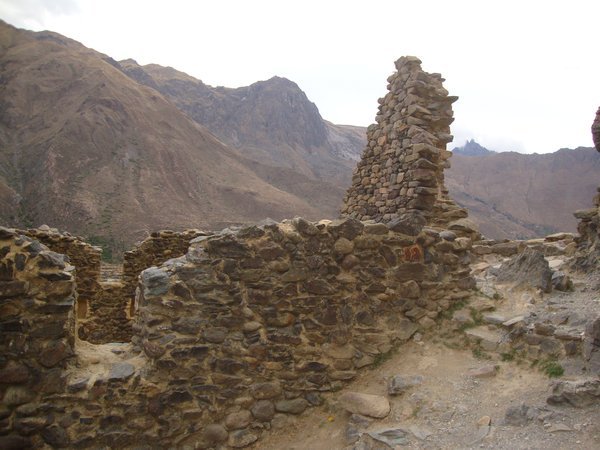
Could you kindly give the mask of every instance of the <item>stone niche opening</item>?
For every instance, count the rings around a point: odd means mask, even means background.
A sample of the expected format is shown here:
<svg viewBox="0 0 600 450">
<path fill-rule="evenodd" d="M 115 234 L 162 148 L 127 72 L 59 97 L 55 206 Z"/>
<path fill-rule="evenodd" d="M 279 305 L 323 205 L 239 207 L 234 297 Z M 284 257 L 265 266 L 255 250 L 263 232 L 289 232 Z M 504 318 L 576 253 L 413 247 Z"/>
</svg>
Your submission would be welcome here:
<svg viewBox="0 0 600 450">
<path fill-rule="evenodd" d="M 76 320 L 79 320 L 86 319 L 88 314 L 88 308 L 89 308 L 87 300 L 83 298 L 78 298 L 76 302 L 76 307 L 75 305 L 76 313 Z"/>
</svg>

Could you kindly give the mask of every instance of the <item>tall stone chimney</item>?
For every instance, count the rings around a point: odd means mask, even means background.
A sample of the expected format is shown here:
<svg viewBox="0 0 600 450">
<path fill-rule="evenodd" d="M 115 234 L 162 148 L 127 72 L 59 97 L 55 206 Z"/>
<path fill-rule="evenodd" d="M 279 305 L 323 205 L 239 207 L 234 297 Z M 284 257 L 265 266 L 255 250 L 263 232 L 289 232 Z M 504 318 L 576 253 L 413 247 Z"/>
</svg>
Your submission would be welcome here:
<svg viewBox="0 0 600 450">
<path fill-rule="evenodd" d="M 442 84 L 444 80 L 440 74 L 429 74 L 421 69 L 421 60 L 413 56 L 404 56 L 395 62 L 397 72 L 388 78 L 388 94 L 380 100 L 376 122 L 367 129 L 367 145 L 353 175 L 352 186 L 348 189 L 341 212 L 342 216 L 387 223 L 396 220 L 404 220 L 421 225 L 444 226 L 450 222 L 467 216 L 466 210 L 458 207 L 449 197 L 444 184 L 444 168 L 449 166 L 450 152 L 446 150 L 446 144 L 453 140 L 449 126 L 453 121 L 452 103 L 459 97 L 450 96 Z"/>
</svg>

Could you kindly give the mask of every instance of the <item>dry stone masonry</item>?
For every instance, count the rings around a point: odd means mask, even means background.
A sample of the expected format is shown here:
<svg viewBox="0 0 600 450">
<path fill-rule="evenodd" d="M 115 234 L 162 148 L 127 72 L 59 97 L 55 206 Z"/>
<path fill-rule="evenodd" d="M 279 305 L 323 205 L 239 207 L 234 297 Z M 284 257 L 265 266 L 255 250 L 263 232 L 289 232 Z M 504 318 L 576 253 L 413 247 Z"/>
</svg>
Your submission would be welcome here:
<svg viewBox="0 0 600 450">
<path fill-rule="evenodd" d="M 421 62 L 417 57 L 402 57 L 395 63 L 397 71 L 388 78 L 388 94 L 379 101 L 380 105 L 375 124 L 368 127 L 367 134 L 367 146 L 353 176 L 352 185 L 346 195 L 341 215 L 359 219 L 386 222 L 406 218 L 409 222 L 444 226 L 455 220 L 465 218 L 468 214 L 451 200 L 444 185 L 443 168 L 449 165 L 450 152 L 446 150 L 446 144 L 453 140 L 449 126 L 453 119 L 452 104 L 458 97 L 449 96 L 442 84 L 443 78 L 438 74 L 428 74 L 421 69 Z"/>
<path fill-rule="evenodd" d="M 4 228 L 0 228 L 0 395 L 0 448 L 30 448 L 34 440 L 38 445 L 46 441 L 52 445 L 67 433 L 58 423 L 65 410 L 51 401 L 54 396 L 64 393 L 66 386 L 66 369 L 70 361 L 75 359 L 73 350 L 74 334 L 75 277 L 64 255 L 53 252 L 38 241 Z"/>
<path fill-rule="evenodd" d="M 393 232 L 383 224 L 365 224 L 354 219 L 313 224 L 300 218 L 280 224 L 246 228 L 238 233 L 196 238 L 185 257 L 171 260 L 161 267 L 142 272 L 139 292 L 135 342 L 152 362 L 152 375 L 173 387 L 170 396 L 183 400 L 165 406 L 164 415 L 178 418 L 195 402 L 201 401 L 203 422 L 230 432 L 220 435 L 234 447 L 243 442 L 256 440 L 259 430 L 271 421 L 276 413 L 299 414 L 309 406 L 321 403 L 319 392 L 334 390 L 355 377 L 358 369 L 369 365 L 420 329 L 433 326 L 438 315 L 457 301 L 468 296 L 474 281 L 469 276 L 469 239 L 450 236 L 445 239 L 432 229 L 426 229 L 415 237 Z M 206 427 L 193 440 L 208 440 Z"/>
</svg>

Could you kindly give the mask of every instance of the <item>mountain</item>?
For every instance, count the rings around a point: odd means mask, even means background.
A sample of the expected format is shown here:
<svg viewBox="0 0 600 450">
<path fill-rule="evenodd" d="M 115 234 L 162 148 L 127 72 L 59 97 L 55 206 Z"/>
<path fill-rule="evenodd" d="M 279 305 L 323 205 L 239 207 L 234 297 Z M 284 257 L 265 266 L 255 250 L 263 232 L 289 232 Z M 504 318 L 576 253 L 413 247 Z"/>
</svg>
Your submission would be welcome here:
<svg viewBox="0 0 600 450">
<path fill-rule="evenodd" d="M 576 221 L 572 214 L 575 210 L 591 207 L 600 171 L 600 154 L 591 148 L 579 148 L 572 150 L 566 148 L 550 154 L 521 154 L 513 152 L 490 153 L 475 157 L 454 152 L 451 168 L 446 171 L 446 184 L 453 199 L 462 206 L 467 208 L 472 219 L 479 224 L 484 235 L 491 238 L 533 238 L 559 231 L 576 232 Z"/>
<path fill-rule="evenodd" d="M 196 122 L 206 127 L 226 144 L 237 149 L 247 158 L 274 166 L 288 168 L 314 179 L 334 184 L 344 190 L 349 184 L 352 171 L 366 142 L 366 128 L 358 127 L 338 126 L 324 120 L 318 110 L 296 83 L 284 78 L 276 77 L 239 88 L 211 87 L 201 81 L 175 69 L 152 64 L 141 66 L 130 59 L 118 62 L 123 72 L 140 83 L 156 89 Z"/>
<path fill-rule="evenodd" d="M 140 83 L 124 74 L 119 64 L 110 58 L 56 33 L 23 31 L 0 21 L 0 223 L 4 225 L 25 226 L 47 223 L 117 247 L 127 246 L 153 229 L 196 227 L 214 228 L 228 224 L 260 220 L 268 216 L 278 219 L 300 215 L 310 218 L 332 217 L 340 203 L 336 201 L 320 202 L 319 189 L 336 192 L 340 199 L 344 190 L 326 182 L 316 185 L 313 178 L 292 169 L 270 167 L 230 148 L 203 126 L 188 116 L 156 89 Z M 327 125 L 315 130 L 315 142 L 327 136 Z"/>
<path fill-rule="evenodd" d="M 460 147 L 456 147 L 451 151 L 455 154 L 466 156 L 479 156 L 490 155 L 496 152 L 491 151 L 477 143 L 474 139 L 466 141 L 464 145 Z"/>
<path fill-rule="evenodd" d="M 278 219 L 300 215 L 313 219 L 336 217 L 357 160 L 365 145 L 365 128 L 335 125 L 322 119 L 317 108 L 293 81 L 278 77 L 239 88 L 212 87 L 180 71 L 156 65 L 139 66 L 134 60 L 118 61 L 53 32 L 35 33 L 17 29 L 0 21 L 0 224 L 11 226 L 49 225 L 65 229 L 121 250 L 156 228 L 219 228 L 234 223 L 248 223 L 268 217 Z M 536 237 L 554 231 L 575 231 L 574 210 L 589 207 L 597 185 L 600 155 L 592 149 L 581 148 L 542 155 L 491 152 L 472 140 L 453 151 L 452 168 L 446 171 L 446 184 L 457 203 L 467 208 L 486 236 L 494 238 Z"/>
</svg>

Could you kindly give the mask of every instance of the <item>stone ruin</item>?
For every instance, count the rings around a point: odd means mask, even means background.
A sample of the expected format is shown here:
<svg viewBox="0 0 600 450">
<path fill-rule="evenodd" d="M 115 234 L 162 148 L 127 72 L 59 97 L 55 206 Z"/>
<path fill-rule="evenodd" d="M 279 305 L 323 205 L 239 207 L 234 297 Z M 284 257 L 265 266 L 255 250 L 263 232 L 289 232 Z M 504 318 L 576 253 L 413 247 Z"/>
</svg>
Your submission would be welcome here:
<svg viewBox="0 0 600 450">
<path fill-rule="evenodd" d="M 452 97 L 443 89 L 441 76 L 422 72 L 418 58 L 404 57 L 395 64 L 399 71 L 389 79 L 391 91 L 382 102 L 376 125 L 369 127 L 369 143 L 346 198 L 341 220 L 312 223 L 299 218 L 210 234 L 196 230 L 156 232 L 125 256 L 122 281 L 101 281 L 100 250 L 77 238 L 49 230 L 0 230 L 0 448 L 54 447 L 85 448 L 111 447 L 241 448 L 252 444 L 286 417 L 322 403 L 324 393 L 338 390 L 363 368 L 374 365 L 418 331 L 433 328 L 442 315 L 472 294 L 475 284 L 470 272 L 472 241 L 480 236 L 459 208 L 448 198 L 443 181 L 443 169 L 447 162 Z"/>
<path fill-rule="evenodd" d="M 398 71 L 388 78 L 388 94 L 379 101 L 380 105 L 375 124 L 367 128 L 367 145 L 352 178 L 352 185 L 347 192 L 341 212 L 343 216 L 388 223 L 403 219 L 410 223 L 446 226 L 452 222 L 467 217 L 467 211 L 457 206 L 449 197 L 444 184 L 444 168 L 449 166 L 450 152 L 446 150 L 446 144 L 453 140 L 449 126 L 453 120 L 452 104 L 458 97 L 450 96 L 442 84 L 444 80 L 440 74 L 428 74 L 421 69 L 421 61 L 415 57 L 401 57 L 395 64 Z"/>
</svg>

